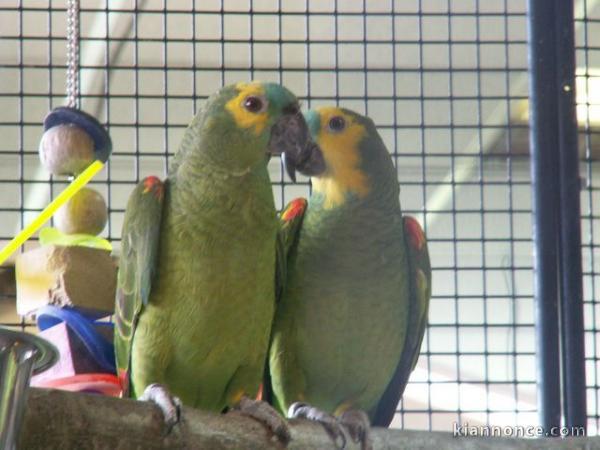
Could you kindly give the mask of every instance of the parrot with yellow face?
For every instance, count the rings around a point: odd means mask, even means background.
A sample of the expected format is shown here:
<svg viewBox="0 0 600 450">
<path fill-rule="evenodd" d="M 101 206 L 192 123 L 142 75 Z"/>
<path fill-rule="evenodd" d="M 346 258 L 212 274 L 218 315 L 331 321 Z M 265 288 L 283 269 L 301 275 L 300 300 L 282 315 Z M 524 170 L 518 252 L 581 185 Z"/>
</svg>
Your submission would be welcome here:
<svg viewBox="0 0 600 450">
<path fill-rule="evenodd" d="M 279 251 L 282 269 L 278 271 L 278 301 L 272 334 L 269 361 L 271 395 L 276 406 L 290 417 L 303 417 L 319 421 L 337 438 L 342 437 L 341 425 L 347 426 L 352 438 L 370 449 L 369 426 L 389 426 L 406 385 L 418 358 L 427 320 L 431 288 L 431 271 L 425 235 L 415 218 L 403 216 L 400 205 L 397 174 L 391 158 L 372 120 L 353 111 L 335 107 L 324 107 L 306 112 L 305 117 L 311 132 L 321 152 L 289 152 L 284 155 L 288 171 L 294 179 L 296 169 L 311 177 L 313 190 L 309 200 L 297 199 L 291 202 L 280 216 Z"/>
<path fill-rule="evenodd" d="M 278 84 L 250 82 L 225 87 L 209 98 L 186 130 L 165 182 L 153 176 L 143 180 L 131 194 L 125 213 L 117 290 L 115 346 L 118 371 L 126 395 L 156 402 L 161 407 L 168 425 L 173 426 L 179 419 L 179 404 L 218 412 L 237 407 L 261 419 L 285 438 L 286 428 L 273 409 L 264 411 L 254 401 L 263 373 L 275 304 L 275 270 L 277 219 L 267 165 L 270 155 L 284 152 L 309 153 L 315 148 L 295 96 Z"/>
</svg>

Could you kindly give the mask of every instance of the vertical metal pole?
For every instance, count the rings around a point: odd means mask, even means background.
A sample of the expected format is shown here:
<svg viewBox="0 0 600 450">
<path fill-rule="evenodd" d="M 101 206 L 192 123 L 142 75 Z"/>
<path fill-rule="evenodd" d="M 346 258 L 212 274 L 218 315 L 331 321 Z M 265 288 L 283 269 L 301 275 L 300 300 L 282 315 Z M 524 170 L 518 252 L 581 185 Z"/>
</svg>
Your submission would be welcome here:
<svg viewBox="0 0 600 450">
<path fill-rule="evenodd" d="M 534 267 L 534 282 L 538 387 L 538 407 L 541 425 L 548 431 L 553 427 L 560 426 L 561 414 L 558 299 L 558 257 L 557 252 L 559 235 L 558 222 L 559 189 L 558 180 L 558 106 L 555 39 L 554 32 L 556 22 L 554 1 L 540 0 L 528 0 L 528 44 L 530 104 L 530 134 L 533 219 Z"/>
<path fill-rule="evenodd" d="M 577 124 L 575 94 L 575 54 L 574 31 L 574 9 L 573 0 L 555 0 L 556 30 L 557 89 L 558 103 L 560 206 L 561 321 L 563 369 L 563 401 L 566 427 L 585 427 L 587 422 L 584 333 L 581 242 L 580 186 Z"/>
</svg>

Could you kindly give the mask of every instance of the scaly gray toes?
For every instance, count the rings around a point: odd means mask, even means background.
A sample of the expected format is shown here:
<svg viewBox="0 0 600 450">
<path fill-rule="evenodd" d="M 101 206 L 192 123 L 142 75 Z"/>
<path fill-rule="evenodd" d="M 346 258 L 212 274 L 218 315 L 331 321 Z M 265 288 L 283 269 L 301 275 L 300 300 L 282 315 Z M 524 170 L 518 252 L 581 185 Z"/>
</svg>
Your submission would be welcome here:
<svg viewBox="0 0 600 450">
<path fill-rule="evenodd" d="M 264 424 L 276 435 L 280 442 L 287 446 L 287 445 L 291 439 L 291 433 L 286 420 L 272 407 L 267 402 L 252 399 L 244 395 L 236 407 L 241 413 L 249 416 L 259 421 Z"/>
<path fill-rule="evenodd" d="M 334 416 L 307 404 L 306 403 L 296 402 L 289 407 L 287 414 L 288 418 L 302 418 L 319 422 L 325 429 L 332 438 L 339 449 L 343 450 L 346 446 L 346 438 L 342 427 L 338 421 Z"/>
<path fill-rule="evenodd" d="M 163 384 L 154 383 L 147 386 L 142 394 L 139 398 L 139 400 L 152 402 L 159 407 L 163 415 L 165 424 L 167 428 L 167 434 L 169 434 L 174 426 L 181 420 L 181 410 L 182 404 L 179 398 L 171 395 L 167 388 Z"/>
<path fill-rule="evenodd" d="M 372 450 L 372 443 L 370 439 L 370 421 L 367 414 L 364 411 L 357 409 L 346 410 L 340 417 L 338 421 L 347 428 L 350 435 L 355 442 L 360 442 L 362 450 Z"/>
</svg>

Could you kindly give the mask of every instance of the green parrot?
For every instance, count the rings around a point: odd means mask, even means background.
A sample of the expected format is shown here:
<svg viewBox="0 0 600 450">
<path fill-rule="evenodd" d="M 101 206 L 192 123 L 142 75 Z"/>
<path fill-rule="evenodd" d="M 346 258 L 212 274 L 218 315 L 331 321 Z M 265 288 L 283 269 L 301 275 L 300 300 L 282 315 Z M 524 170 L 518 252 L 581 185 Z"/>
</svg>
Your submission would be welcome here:
<svg viewBox="0 0 600 450">
<path fill-rule="evenodd" d="M 124 220 L 116 302 L 115 346 L 117 369 L 126 396 L 154 401 L 160 406 L 170 427 L 178 422 L 180 404 L 220 412 L 234 406 L 249 414 L 258 409 L 257 418 L 264 419 L 277 432 L 283 424 L 267 421 L 278 416 L 273 409 L 262 411 L 254 400 L 263 374 L 275 304 L 275 271 L 277 219 L 267 165 L 270 154 L 310 152 L 314 146 L 294 94 L 280 85 L 251 82 L 224 87 L 210 98 L 188 127 L 164 183 L 156 177 L 147 177 L 134 190 L 129 199 Z"/>
<path fill-rule="evenodd" d="M 273 328 L 269 359 L 271 394 L 277 407 L 290 417 L 304 417 L 320 421 L 337 438 L 344 438 L 340 425 L 346 425 L 354 441 L 361 441 L 364 448 L 370 448 L 369 426 L 389 426 L 418 356 L 427 321 L 431 279 L 430 263 L 424 233 L 416 220 L 402 215 L 396 171 L 391 158 L 371 119 L 349 110 L 335 107 L 325 107 L 305 113 L 310 131 L 320 148 L 320 152 L 285 153 L 285 162 L 291 177 L 295 178 L 295 168 L 311 177 L 313 191 L 309 201 L 298 199 L 291 202 L 280 216 L 279 252 L 283 267 L 278 270 L 279 296 Z"/>
</svg>

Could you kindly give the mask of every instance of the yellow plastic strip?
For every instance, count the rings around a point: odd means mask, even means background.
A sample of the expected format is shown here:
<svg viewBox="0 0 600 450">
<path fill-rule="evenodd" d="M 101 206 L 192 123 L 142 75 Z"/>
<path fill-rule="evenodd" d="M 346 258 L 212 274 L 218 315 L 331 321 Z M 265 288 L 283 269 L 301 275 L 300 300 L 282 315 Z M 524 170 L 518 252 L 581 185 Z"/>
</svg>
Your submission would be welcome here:
<svg viewBox="0 0 600 450">
<path fill-rule="evenodd" d="M 12 239 L 0 252 L 0 264 L 6 261 L 8 257 L 29 239 L 43 224 L 49 220 L 54 213 L 83 187 L 103 168 L 104 164 L 100 161 L 96 160 L 89 166 L 62 191 L 35 219 Z"/>
</svg>

